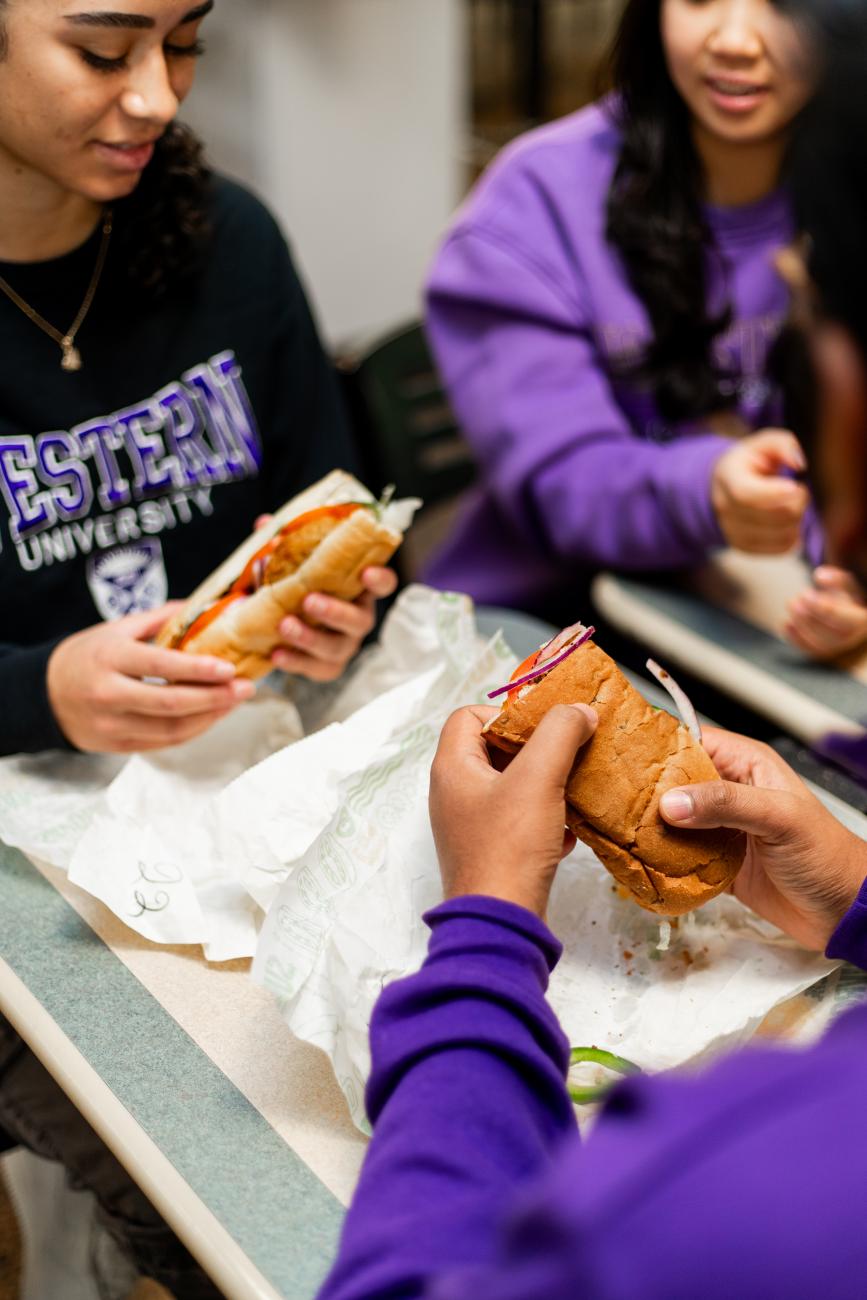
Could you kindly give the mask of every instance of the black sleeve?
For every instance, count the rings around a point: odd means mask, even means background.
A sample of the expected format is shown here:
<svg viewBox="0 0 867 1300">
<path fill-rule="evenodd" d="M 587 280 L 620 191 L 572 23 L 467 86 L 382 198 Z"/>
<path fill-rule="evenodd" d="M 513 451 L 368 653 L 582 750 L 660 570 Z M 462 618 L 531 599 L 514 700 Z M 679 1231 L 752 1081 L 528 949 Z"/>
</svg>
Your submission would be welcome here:
<svg viewBox="0 0 867 1300">
<path fill-rule="evenodd" d="M 322 347 L 310 307 L 286 245 L 281 236 L 275 251 L 275 283 L 282 286 L 276 309 L 277 316 L 269 381 L 269 407 L 265 445 L 265 486 L 270 510 L 278 507 L 301 488 L 309 485 L 336 468 L 356 473 L 358 466 L 348 419 L 334 366 Z"/>
<path fill-rule="evenodd" d="M 72 748 L 59 728 L 48 699 L 46 681 L 48 660 L 58 641 L 53 641 L 32 647 L 24 647 L 0 643 L 0 711 L 3 715 L 0 730 L 0 756 L 62 748 L 68 750 Z"/>
</svg>

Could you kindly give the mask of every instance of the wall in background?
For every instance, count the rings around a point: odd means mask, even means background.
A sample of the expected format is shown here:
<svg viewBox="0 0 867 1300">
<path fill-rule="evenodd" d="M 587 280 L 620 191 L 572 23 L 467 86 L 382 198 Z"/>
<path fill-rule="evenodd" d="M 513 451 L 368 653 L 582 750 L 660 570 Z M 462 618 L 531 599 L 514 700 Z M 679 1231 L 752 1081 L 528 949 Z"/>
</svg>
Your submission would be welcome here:
<svg viewBox="0 0 867 1300">
<path fill-rule="evenodd" d="M 202 134 L 215 164 L 251 185 L 269 203 L 288 234 L 317 306 L 322 332 L 332 346 L 386 329 L 419 313 L 419 287 L 439 235 L 461 195 L 465 177 L 460 147 L 465 134 L 468 60 L 465 7 L 462 0 L 221 0 L 204 27 L 208 51 L 183 117 Z"/>
</svg>

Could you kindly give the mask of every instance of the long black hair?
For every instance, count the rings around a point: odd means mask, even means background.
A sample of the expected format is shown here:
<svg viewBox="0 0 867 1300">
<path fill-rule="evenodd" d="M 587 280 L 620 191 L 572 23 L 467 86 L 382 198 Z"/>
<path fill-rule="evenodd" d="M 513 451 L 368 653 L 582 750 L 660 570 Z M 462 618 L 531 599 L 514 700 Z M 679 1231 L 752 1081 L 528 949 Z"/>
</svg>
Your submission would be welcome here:
<svg viewBox="0 0 867 1300">
<path fill-rule="evenodd" d="M 811 22 L 824 67 L 818 91 L 810 106 L 792 150 L 789 165 L 789 186 L 793 199 L 797 224 L 808 240 L 808 266 L 824 314 L 844 325 L 867 357 L 867 258 L 864 241 L 867 230 L 867 97 L 863 86 L 867 69 L 867 0 L 791 0 L 793 6 Z"/>
<path fill-rule="evenodd" d="M 647 310 L 653 337 L 635 373 L 653 389 L 660 412 L 669 420 L 695 419 L 734 404 L 733 387 L 714 356 L 714 342 L 733 320 L 729 306 L 711 314 L 707 298 L 707 259 L 715 244 L 702 207 L 705 175 L 692 138 L 689 110 L 672 82 L 667 66 L 660 25 L 661 0 L 628 0 L 606 65 L 607 87 L 614 91 L 610 108 L 622 133 L 621 151 L 608 197 L 607 237 L 622 259 L 630 283 Z M 793 0 L 771 0 L 778 8 L 789 10 Z"/>
<path fill-rule="evenodd" d="M 712 238 L 702 212 L 703 172 L 691 135 L 689 111 L 669 76 L 660 29 L 660 0 L 628 0 L 609 56 L 608 73 L 614 94 L 609 104 L 622 134 L 621 151 L 608 197 L 607 236 L 623 261 L 629 281 L 648 312 L 653 336 L 637 374 L 652 387 L 660 412 L 669 420 L 696 418 L 732 404 L 733 398 L 721 392 L 722 375 L 712 356 L 713 341 L 731 323 L 728 310 L 712 316 L 707 306 L 705 261 Z"/>
</svg>

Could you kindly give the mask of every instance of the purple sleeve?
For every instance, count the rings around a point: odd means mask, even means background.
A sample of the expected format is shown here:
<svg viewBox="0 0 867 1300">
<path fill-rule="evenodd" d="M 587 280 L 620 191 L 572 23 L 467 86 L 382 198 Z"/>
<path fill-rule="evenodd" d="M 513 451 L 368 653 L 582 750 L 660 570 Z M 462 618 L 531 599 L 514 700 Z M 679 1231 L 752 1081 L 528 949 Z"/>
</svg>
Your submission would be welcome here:
<svg viewBox="0 0 867 1300">
<path fill-rule="evenodd" d="M 732 1056 L 698 1078 L 635 1078 L 618 1087 L 585 1147 L 578 1141 L 563 1080 L 567 1048 L 543 995 L 557 943 L 529 913 L 495 900 L 456 899 L 431 913 L 431 953 L 420 973 L 385 990 L 371 1025 L 374 1066 L 368 1096 L 375 1132 L 323 1300 L 424 1296 L 431 1300 L 693 1300 L 756 1300 L 777 1294 L 791 1300 L 861 1300 L 867 1275 L 867 1184 L 860 1155 L 867 1147 L 863 1100 L 867 1086 L 867 1007 L 851 1011 L 810 1051 L 752 1049 Z M 867 930 L 865 898 L 853 920 Z"/>
<path fill-rule="evenodd" d="M 724 543 L 709 499 L 712 468 L 731 442 L 714 434 L 684 436 L 664 446 L 637 438 L 616 400 L 595 340 L 590 314 L 580 300 L 574 274 L 569 285 L 496 232 L 476 228 L 457 231 L 445 242 L 429 283 L 427 330 L 456 414 L 480 462 L 487 487 L 508 519 L 535 542 L 539 537 L 562 558 L 582 564 L 653 568 L 691 564 Z"/>
<path fill-rule="evenodd" d="M 826 949 L 826 954 L 829 958 L 847 961 L 867 972 L 867 880 L 865 880 L 855 900 L 833 933 Z"/>
<path fill-rule="evenodd" d="M 538 1174 L 548 1166 L 552 1150 L 575 1130 L 574 1114 L 564 1084 L 569 1048 L 544 995 L 561 947 L 543 924 L 522 908 L 497 900 L 471 897 L 449 901 L 425 916 L 432 930 L 428 957 L 419 974 L 387 987 L 377 1004 L 371 1024 L 372 1073 L 367 1092 L 367 1108 L 375 1133 L 346 1222 L 338 1261 L 322 1293 L 322 1300 L 420 1294 L 424 1279 L 437 1272 L 446 1258 L 468 1264 L 477 1259 L 480 1244 L 491 1240 L 495 1224 L 520 1181 Z"/>
</svg>

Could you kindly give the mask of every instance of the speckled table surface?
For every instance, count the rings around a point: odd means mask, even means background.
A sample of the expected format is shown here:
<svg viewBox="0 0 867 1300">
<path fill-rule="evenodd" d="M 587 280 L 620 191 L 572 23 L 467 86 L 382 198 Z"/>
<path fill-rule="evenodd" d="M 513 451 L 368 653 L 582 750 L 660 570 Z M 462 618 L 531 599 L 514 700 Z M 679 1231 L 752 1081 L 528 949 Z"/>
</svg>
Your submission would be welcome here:
<svg viewBox="0 0 867 1300">
<path fill-rule="evenodd" d="M 736 583 L 729 572 L 711 588 L 714 600 L 685 585 L 645 582 L 620 575 L 604 575 L 594 583 L 594 598 L 603 615 L 617 628 L 640 639 L 664 664 L 680 666 L 778 725 L 783 732 L 812 743 L 831 733 L 856 734 L 867 719 L 867 690 L 863 661 L 839 667 L 811 661 L 777 635 L 777 625 L 782 623 L 786 585 L 792 582 L 788 570 L 740 563 Z M 718 596 L 727 607 L 715 603 Z"/>
<path fill-rule="evenodd" d="M 152 1197 L 171 1173 L 161 1210 L 233 1300 L 313 1297 L 335 1253 L 345 1206 L 355 1184 L 367 1144 L 352 1124 L 326 1056 L 290 1035 L 271 996 L 249 980 L 249 961 L 207 965 L 198 948 L 152 946 L 54 868 L 33 862 L 0 844 L 0 1009 L 13 1021 L 85 1113 L 88 1100 L 94 1108 L 90 1120 Z M 479 611 L 480 632 L 487 636 L 504 626 L 513 650 L 522 658 L 554 632 L 543 623 L 506 611 Z M 104 1115 L 89 1095 L 107 1085 Z M 202 1219 L 197 1234 L 189 1229 L 191 1218 Z"/>
<path fill-rule="evenodd" d="M 207 1020 L 208 987 L 214 1000 L 213 1034 L 235 1036 L 235 1053 L 243 1077 L 246 1032 L 251 1050 L 261 1053 L 261 1026 L 248 1024 L 258 1005 L 244 1000 L 256 993 L 245 971 L 209 968 L 188 950 L 152 950 L 93 901 L 81 895 L 82 908 L 119 943 L 115 952 L 58 889 L 74 890 L 59 873 L 38 870 L 19 853 L 0 846 L 0 959 L 38 1001 L 67 1040 L 108 1087 L 134 1122 L 152 1141 L 252 1264 L 249 1289 L 240 1276 L 230 1294 L 233 1300 L 249 1296 L 311 1297 L 324 1276 L 336 1247 L 345 1200 L 363 1148 L 345 1113 L 323 1057 L 298 1043 L 312 1088 L 293 1090 L 298 1061 L 287 1065 L 285 1090 L 275 1079 L 290 1037 L 275 1012 L 271 1022 L 268 1003 L 260 1004 L 268 1031 L 280 1039 L 269 1065 L 259 1059 L 258 1071 L 270 1077 L 265 1098 L 241 1076 L 242 1089 L 145 986 L 148 971 L 164 966 L 168 981 L 181 993 L 185 967 L 197 968 L 198 996 L 183 999 L 193 1020 Z M 285 1137 L 287 1112 L 308 1110 L 307 1127 L 337 1127 L 350 1154 L 342 1170 L 332 1155 L 323 1164 L 331 1189 L 314 1170 L 315 1144 L 300 1142 L 305 1160 Z M 0 971 L 0 1006 L 28 1034 L 9 1003 L 8 982 Z M 134 974 L 129 957 L 138 953 L 145 964 Z M 233 989 L 243 993 L 235 1002 L 237 1019 L 231 1015 Z"/>
<path fill-rule="evenodd" d="M 352 1124 L 326 1056 L 291 1036 L 272 998 L 250 980 L 247 961 L 208 966 L 198 949 L 159 947 L 147 943 L 56 869 L 36 864 L 0 844 L 0 1009 L 15 1022 L 44 1061 L 59 1044 L 70 1060 L 64 1085 L 87 1115 L 86 1100 L 96 1109 L 88 1116 L 121 1158 L 152 1178 L 151 1196 L 165 1183 L 163 1211 L 232 1300 L 302 1300 L 314 1296 L 335 1252 L 344 1211 L 358 1174 L 366 1143 Z M 511 648 L 522 658 L 553 632 L 536 620 L 497 611 L 479 611 L 479 631 L 488 636 L 504 623 Z M 653 683 L 641 682 L 647 697 L 664 699 Z M 127 1129 L 145 1139 L 124 1145 Z"/>
</svg>

